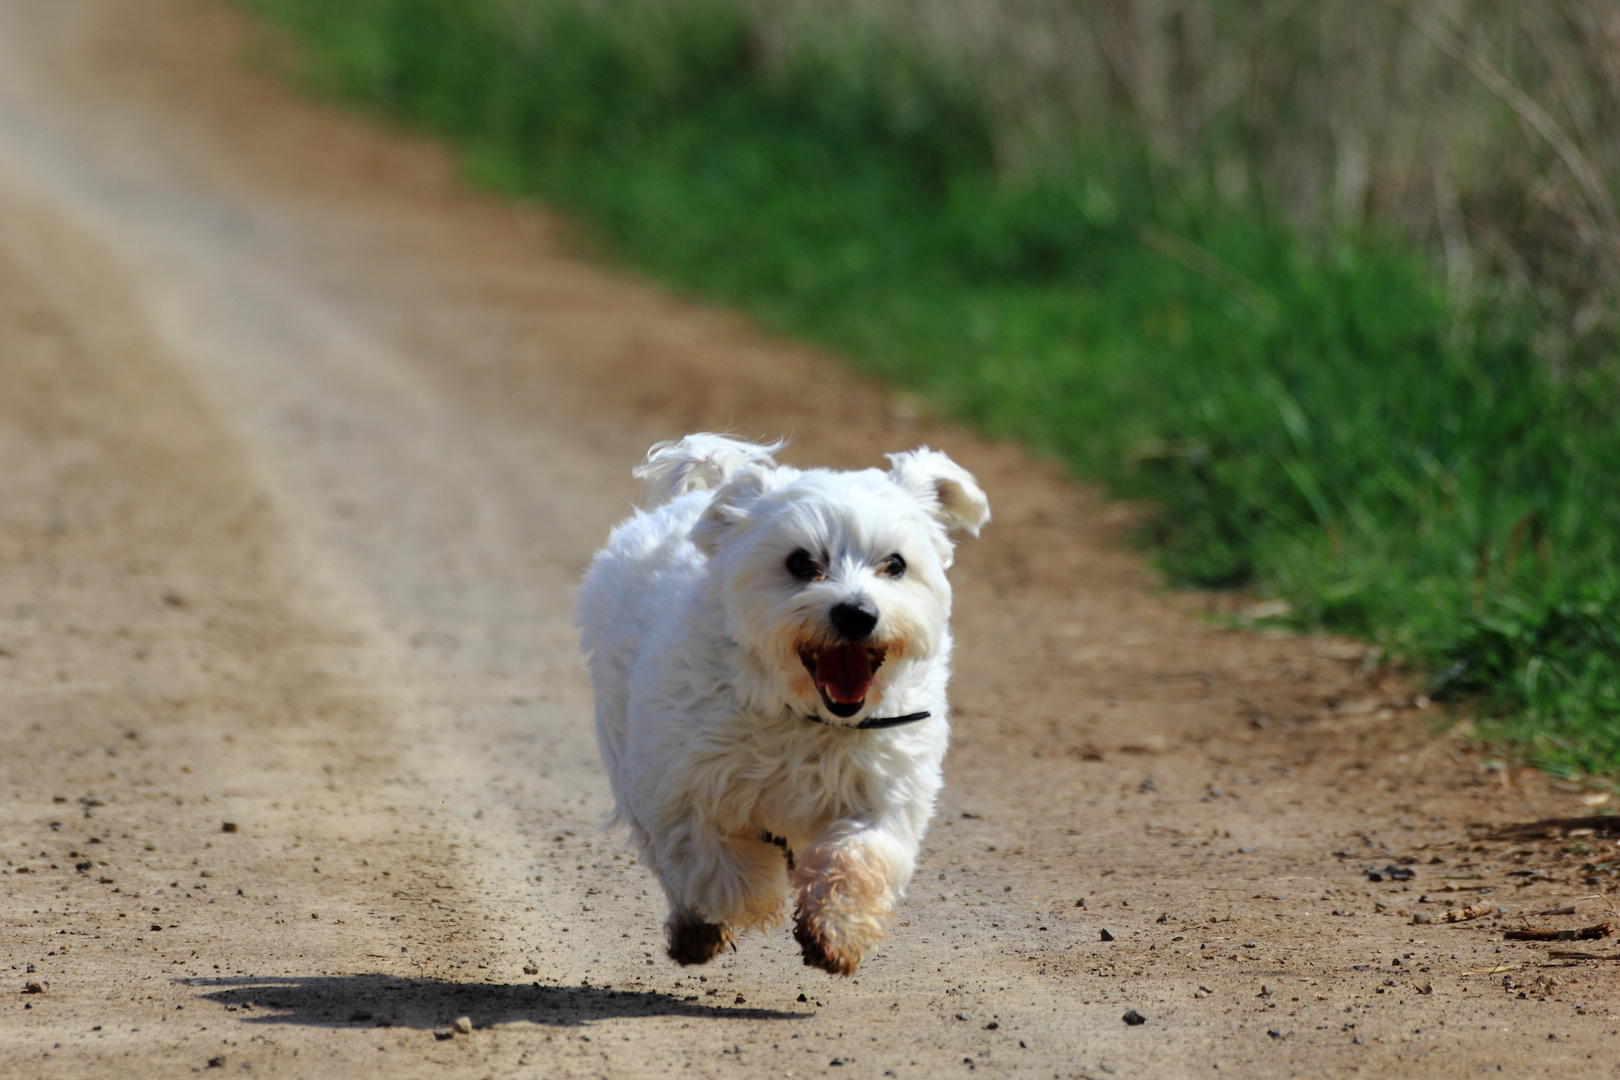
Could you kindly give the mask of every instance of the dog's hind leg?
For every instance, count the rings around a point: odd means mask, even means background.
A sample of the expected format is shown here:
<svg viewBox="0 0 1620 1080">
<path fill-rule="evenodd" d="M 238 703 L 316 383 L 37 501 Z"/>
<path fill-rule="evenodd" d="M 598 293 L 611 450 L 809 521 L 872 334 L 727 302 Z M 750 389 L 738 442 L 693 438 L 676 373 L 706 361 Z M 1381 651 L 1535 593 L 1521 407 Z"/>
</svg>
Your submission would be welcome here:
<svg viewBox="0 0 1620 1080">
<path fill-rule="evenodd" d="M 779 922 L 789 886 L 781 852 L 760 840 L 757 832 L 727 837 L 703 824 L 688 824 L 683 837 L 658 860 L 656 870 L 671 907 L 666 926 L 670 957 L 684 965 L 705 963 L 719 953 L 741 929 L 766 926 Z"/>
<path fill-rule="evenodd" d="M 732 939 L 733 933 L 728 926 L 705 921 L 702 917 L 688 910 L 673 910 L 665 923 L 669 957 L 684 966 L 706 963 L 720 953 Z"/>
</svg>

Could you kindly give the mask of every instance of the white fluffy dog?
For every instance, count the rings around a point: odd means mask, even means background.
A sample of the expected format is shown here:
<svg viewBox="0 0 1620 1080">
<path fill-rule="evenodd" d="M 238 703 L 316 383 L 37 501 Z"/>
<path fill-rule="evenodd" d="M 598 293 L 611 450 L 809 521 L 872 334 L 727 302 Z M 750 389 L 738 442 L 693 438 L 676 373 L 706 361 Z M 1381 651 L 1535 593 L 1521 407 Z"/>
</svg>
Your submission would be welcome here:
<svg viewBox="0 0 1620 1080">
<path fill-rule="evenodd" d="M 681 964 L 706 963 L 742 929 L 778 924 L 790 892 L 795 898 L 795 933 L 807 964 L 847 976 L 884 935 L 895 904 L 909 881 L 939 787 L 947 744 L 951 590 L 944 574 L 953 557 L 952 531 L 976 533 L 989 518 L 988 502 L 973 477 L 943 454 L 926 448 L 891 456 L 889 471 L 796 470 L 772 460 L 780 445 L 753 445 L 709 433 L 654 446 L 635 474 L 647 483 L 646 507 L 616 528 L 588 572 L 579 599 L 579 619 L 594 688 L 598 742 L 616 797 L 615 815 L 668 896 L 668 953 Z"/>
</svg>

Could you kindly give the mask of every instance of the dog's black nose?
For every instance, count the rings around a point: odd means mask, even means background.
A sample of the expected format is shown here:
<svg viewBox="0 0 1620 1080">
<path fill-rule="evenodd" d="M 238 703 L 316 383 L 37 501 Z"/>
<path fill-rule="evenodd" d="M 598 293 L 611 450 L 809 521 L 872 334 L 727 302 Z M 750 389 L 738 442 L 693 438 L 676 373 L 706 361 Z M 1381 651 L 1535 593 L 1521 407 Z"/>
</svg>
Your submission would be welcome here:
<svg viewBox="0 0 1620 1080">
<path fill-rule="evenodd" d="M 877 609 L 869 600 L 862 598 L 852 602 L 843 602 L 833 607 L 828 615 L 835 631 L 844 639 L 850 641 L 860 641 L 869 636 L 878 622 L 879 616 Z"/>
</svg>

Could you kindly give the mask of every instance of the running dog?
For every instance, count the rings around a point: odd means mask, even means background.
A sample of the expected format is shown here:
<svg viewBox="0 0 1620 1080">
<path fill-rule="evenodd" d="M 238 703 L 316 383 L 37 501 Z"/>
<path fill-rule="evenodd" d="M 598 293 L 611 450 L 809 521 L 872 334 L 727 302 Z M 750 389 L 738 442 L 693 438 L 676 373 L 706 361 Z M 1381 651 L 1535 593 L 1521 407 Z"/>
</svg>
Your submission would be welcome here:
<svg viewBox="0 0 1620 1080">
<path fill-rule="evenodd" d="M 706 963 L 745 929 L 778 925 L 791 895 L 795 933 L 807 965 L 848 976 L 883 937 L 910 875 L 940 787 L 948 734 L 952 533 L 977 534 L 991 514 L 976 479 L 944 454 L 925 448 L 889 456 L 891 468 L 844 472 L 778 466 L 773 456 L 784 444 L 756 445 L 708 433 L 654 446 L 634 474 L 646 484 L 645 507 L 615 529 L 585 576 L 577 614 L 594 689 L 597 738 L 616 800 L 613 820 L 628 825 L 633 848 L 656 875 L 668 901 L 667 938 L 669 955 L 682 965 Z"/>
</svg>

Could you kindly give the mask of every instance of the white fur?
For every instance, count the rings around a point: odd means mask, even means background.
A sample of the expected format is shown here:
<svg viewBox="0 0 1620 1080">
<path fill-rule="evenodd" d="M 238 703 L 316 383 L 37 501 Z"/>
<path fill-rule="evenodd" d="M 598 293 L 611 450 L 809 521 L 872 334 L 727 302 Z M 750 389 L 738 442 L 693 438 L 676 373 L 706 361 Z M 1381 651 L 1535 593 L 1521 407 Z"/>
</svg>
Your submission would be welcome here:
<svg viewBox="0 0 1620 1080">
<path fill-rule="evenodd" d="M 890 471 L 801 471 L 775 463 L 771 447 L 701 433 L 654 447 L 636 474 L 648 484 L 647 507 L 617 527 L 588 571 L 579 599 L 579 619 L 595 692 L 598 742 L 616 797 L 615 818 L 629 826 L 631 843 L 658 878 L 669 902 L 670 952 L 685 964 L 707 960 L 740 929 L 778 924 L 791 894 L 806 962 L 846 975 L 884 934 L 894 905 L 910 878 L 939 787 L 947 744 L 951 531 L 977 532 L 989 517 L 988 503 L 972 477 L 943 454 L 925 448 L 892 456 Z M 800 646 L 838 639 L 828 619 L 833 606 L 860 599 L 875 608 L 879 622 L 865 641 L 885 652 L 857 713 L 835 716 L 798 655 Z M 815 552 L 825 577 L 806 583 L 785 569 L 791 552 Z M 860 720 L 924 711 L 930 719 L 886 730 L 857 730 Z M 884 561 L 897 553 L 907 565 L 899 578 L 884 573 Z M 782 839 L 797 866 L 766 838 Z"/>
</svg>

